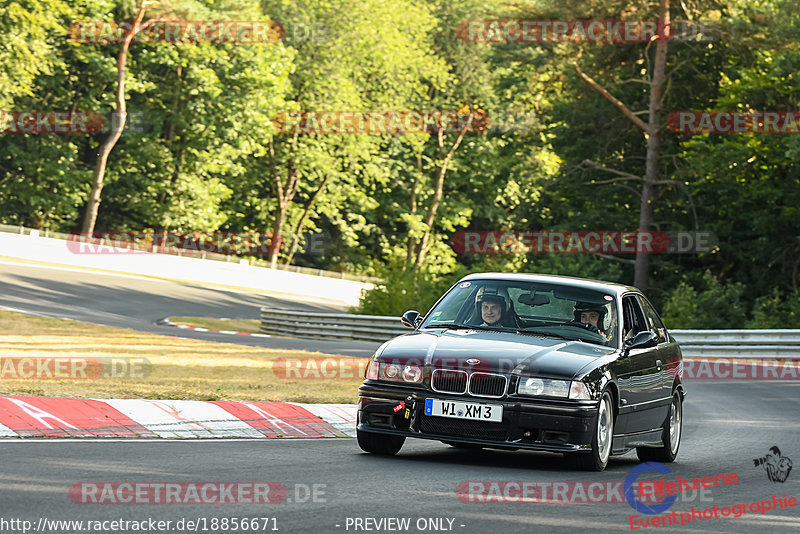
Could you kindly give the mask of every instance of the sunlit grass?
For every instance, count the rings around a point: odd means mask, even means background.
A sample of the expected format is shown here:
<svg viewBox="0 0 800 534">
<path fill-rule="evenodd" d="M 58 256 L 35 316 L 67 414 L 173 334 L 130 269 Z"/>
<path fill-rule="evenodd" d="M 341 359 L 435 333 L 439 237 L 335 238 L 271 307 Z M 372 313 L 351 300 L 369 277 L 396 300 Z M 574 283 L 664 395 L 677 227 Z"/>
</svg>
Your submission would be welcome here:
<svg viewBox="0 0 800 534">
<path fill-rule="evenodd" d="M 0 387 L 0 394 L 101 398 L 183 399 L 202 400 L 266 400 L 319 403 L 351 403 L 357 400 L 357 390 L 366 360 L 304 351 L 276 350 L 141 333 L 132 330 L 102 326 L 66 320 L 36 317 L 0 310 Z M 150 372 L 143 377 L 79 379 L 17 379 L 12 369 L 18 369 L 19 358 L 52 358 L 65 356 L 83 358 L 146 358 Z M 346 369 L 340 374 L 345 378 L 336 378 L 336 373 L 320 373 L 316 364 L 297 372 L 297 360 L 316 357 L 337 362 L 328 369 Z M 290 358 L 295 372 L 286 376 L 283 358 Z"/>
</svg>

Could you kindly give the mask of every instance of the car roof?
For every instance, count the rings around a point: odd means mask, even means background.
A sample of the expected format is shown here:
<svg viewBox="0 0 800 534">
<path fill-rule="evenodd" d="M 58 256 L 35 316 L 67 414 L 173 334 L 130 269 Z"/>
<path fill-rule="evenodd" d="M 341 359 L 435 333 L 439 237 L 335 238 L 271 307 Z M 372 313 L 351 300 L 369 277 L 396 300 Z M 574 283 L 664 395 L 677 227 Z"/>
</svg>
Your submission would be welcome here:
<svg viewBox="0 0 800 534">
<path fill-rule="evenodd" d="M 564 285 L 612 293 L 618 296 L 631 291 L 642 293 L 636 287 L 615 283 L 575 277 L 556 275 L 549 275 L 522 273 L 502 273 L 490 272 L 488 273 L 474 273 L 464 277 L 459 281 L 484 280 L 535 282 Z"/>
</svg>

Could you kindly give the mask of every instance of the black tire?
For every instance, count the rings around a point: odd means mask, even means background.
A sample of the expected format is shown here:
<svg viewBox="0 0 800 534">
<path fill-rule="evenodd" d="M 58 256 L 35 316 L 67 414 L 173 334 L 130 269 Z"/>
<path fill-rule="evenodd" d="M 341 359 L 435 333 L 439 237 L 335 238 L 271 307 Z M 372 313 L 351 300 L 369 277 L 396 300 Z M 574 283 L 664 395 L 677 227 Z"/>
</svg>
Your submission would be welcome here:
<svg viewBox="0 0 800 534">
<path fill-rule="evenodd" d="M 656 461 L 666 463 L 670 463 L 674 461 L 677 455 L 679 449 L 682 432 L 682 397 L 679 391 L 675 390 L 673 393 L 672 400 L 668 414 L 662 426 L 662 439 L 663 445 L 657 448 L 649 447 L 639 447 L 636 449 L 638 458 L 642 461 Z"/>
<path fill-rule="evenodd" d="M 579 469 L 590 471 L 603 471 L 607 466 L 612 450 L 614 423 L 614 412 L 612 398 L 609 392 L 605 390 L 602 395 L 598 408 L 598 412 L 595 421 L 595 429 L 593 433 L 591 445 L 592 449 L 590 452 L 582 453 L 575 453 L 575 461 Z"/>
<path fill-rule="evenodd" d="M 392 456 L 398 453 L 405 441 L 405 436 L 399 436 L 375 433 L 357 430 L 357 440 L 360 447 L 363 451 L 374 454 L 386 456 Z"/>
</svg>

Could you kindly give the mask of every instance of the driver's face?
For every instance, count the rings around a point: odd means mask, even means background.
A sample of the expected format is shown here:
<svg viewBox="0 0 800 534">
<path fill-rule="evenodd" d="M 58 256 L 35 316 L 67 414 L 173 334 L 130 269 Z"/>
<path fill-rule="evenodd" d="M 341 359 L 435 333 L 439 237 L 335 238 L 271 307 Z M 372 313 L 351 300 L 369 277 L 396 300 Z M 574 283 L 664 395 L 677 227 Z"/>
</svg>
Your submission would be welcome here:
<svg viewBox="0 0 800 534">
<path fill-rule="evenodd" d="M 487 324 L 491 324 L 495 323 L 499 321 L 501 317 L 502 307 L 500 303 L 492 302 L 487 302 L 485 301 L 481 303 L 481 312 L 482 318 Z"/>
<path fill-rule="evenodd" d="M 599 328 L 598 322 L 599 320 L 599 313 L 594 311 L 582 311 L 580 317 L 580 322 L 586 324 L 590 324 L 594 326 Z"/>
</svg>

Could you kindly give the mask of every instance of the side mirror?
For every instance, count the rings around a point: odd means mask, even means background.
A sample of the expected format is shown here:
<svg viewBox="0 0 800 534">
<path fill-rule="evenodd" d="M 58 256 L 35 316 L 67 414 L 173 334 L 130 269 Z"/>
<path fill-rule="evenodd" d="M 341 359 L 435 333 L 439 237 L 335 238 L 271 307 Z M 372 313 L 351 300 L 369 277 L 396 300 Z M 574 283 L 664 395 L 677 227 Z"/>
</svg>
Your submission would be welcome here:
<svg viewBox="0 0 800 534">
<path fill-rule="evenodd" d="M 651 348 L 657 346 L 657 334 L 649 330 L 637 333 L 626 347 L 626 353 L 635 348 L 638 349 Z"/>
<path fill-rule="evenodd" d="M 404 313 L 401 318 L 401 323 L 405 326 L 411 328 L 415 328 L 421 320 L 420 312 L 413 310 L 409 310 Z"/>
</svg>

